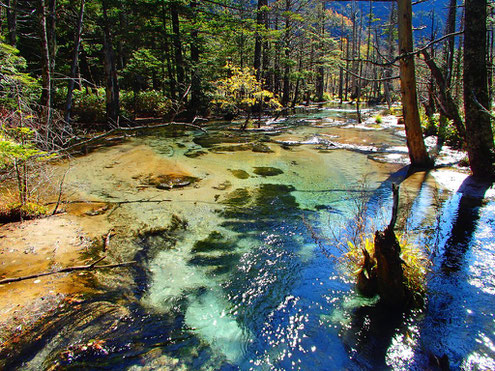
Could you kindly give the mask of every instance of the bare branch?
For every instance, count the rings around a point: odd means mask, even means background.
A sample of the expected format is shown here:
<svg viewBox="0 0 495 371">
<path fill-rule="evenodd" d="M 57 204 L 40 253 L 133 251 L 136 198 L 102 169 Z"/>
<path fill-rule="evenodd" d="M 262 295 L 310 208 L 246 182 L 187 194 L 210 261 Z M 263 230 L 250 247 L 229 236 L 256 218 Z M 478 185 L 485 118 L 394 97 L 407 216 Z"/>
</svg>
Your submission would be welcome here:
<svg viewBox="0 0 495 371">
<path fill-rule="evenodd" d="M 197 125 L 192 124 L 188 123 L 168 122 L 163 124 L 153 125 L 147 125 L 132 127 L 117 127 L 110 130 L 102 134 L 93 137 L 84 141 L 74 144 L 62 150 L 65 151 L 69 151 L 86 145 L 97 141 L 114 134 L 121 133 L 134 132 L 142 130 L 148 130 L 162 128 L 170 126 L 182 126 L 189 127 L 208 133 L 205 129 Z"/>
<path fill-rule="evenodd" d="M 398 79 L 401 77 L 399 75 L 377 79 L 367 78 L 356 73 L 342 66 L 341 66 L 343 70 L 347 72 L 355 77 L 365 81 L 374 82 L 380 82 L 393 80 Z"/>
<path fill-rule="evenodd" d="M 395 65 L 395 63 L 401 59 L 407 58 L 418 54 L 429 48 L 433 45 L 442 41 L 448 38 L 457 36 L 463 34 L 464 30 L 459 31 L 445 35 L 428 43 L 419 49 L 408 53 L 404 53 L 396 57 L 389 61 L 383 63 L 364 59 L 342 59 L 350 62 L 363 62 L 370 63 L 375 65 L 384 67 L 388 66 Z"/>
<path fill-rule="evenodd" d="M 95 265 L 107 257 L 103 256 L 92 263 L 88 265 L 70 267 L 48 272 L 46 272 L 19 277 L 13 278 L 7 278 L 0 281 L 0 285 L 5 284 L 41 277 L 61 273 L 67 273 L 75 271 L 88 270 L 108 268 L 122 267 L 132 265 L 138 263 L 135 261 L 131 261 L 123 263 L 102 265 L 100 267 Z"/>
</svg>

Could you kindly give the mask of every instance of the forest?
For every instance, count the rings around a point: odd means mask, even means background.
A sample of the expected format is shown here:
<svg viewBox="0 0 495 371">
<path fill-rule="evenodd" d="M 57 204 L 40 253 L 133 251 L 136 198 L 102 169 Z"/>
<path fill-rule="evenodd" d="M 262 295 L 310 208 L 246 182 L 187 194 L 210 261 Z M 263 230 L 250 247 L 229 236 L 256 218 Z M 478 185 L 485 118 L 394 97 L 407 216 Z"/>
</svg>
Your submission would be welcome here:
<svg viewBox="0 0 495 371">
<path fill-rule="evenodd" d="M 350 369 L 495 369 L 494 337 L 489 328 L 495 302 L 491 264 L 495 259 L 493 216 L 495 85 L 495 1 L 485 0 L 0 0 L 0 297 L 3 329 L 0 333 L 0 368 L 10 369 L 228 369 Z M 477 345 L 462 343 L 475 336 Z"/>
</svg>

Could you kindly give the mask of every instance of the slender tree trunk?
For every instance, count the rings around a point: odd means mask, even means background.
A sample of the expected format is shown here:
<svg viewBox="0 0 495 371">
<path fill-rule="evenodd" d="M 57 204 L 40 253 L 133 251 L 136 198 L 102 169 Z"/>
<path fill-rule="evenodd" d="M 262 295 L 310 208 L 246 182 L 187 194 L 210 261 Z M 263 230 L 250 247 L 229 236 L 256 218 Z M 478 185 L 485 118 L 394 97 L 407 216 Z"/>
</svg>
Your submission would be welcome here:
<svg viewBox="0 0 495 371">
<path fill-rule="evenodd" d="M 262 53 L 262 37 L 260 33 L 261 28 L 264 26 L 264 12 L 263 7 L 267 4 L 267 0 L 258 0 L 257 5 L 256 21 L 256 25 L 257 29 L 255 35 L 255 42 L 254 57 L 253 66 L 256 72 L 257 79 L 260 80 L 262 75 L 261 71 Z"/>
<path fill-rule="evenodd" d="M 316 92 L 316 98 L 319 102 L 323 101 L 324 87 L 324 68 L 323 64 L 324 50 L 324 39 L 323 41 L 325 30 L 325 8 L 326 2 L 325 0 L 321 0 L 319 6 L 318 10 L 319 26 L 319 39 L 320 37 L 319 46 L 318 57 L 316 73 L 316 84 L 315 88 Z"/>
<path fill-rule="evenodd" d="M 455 41 L 455 37 L 450 37 L 447 41 L 445 57 L 445 64 L 444 68 L 445 72 L 445 78 L 446 82 L 449 87 L 451 82 L 453 68 L 454 54 Z M 456 26 L 457 4 L 457 0 L 450 0 L 449 9 L 446 28 L 445 33 L 448 34 L 454 33 L 456 30 L 455 24 Z"/>
<path fill-rule="evenodd" d="M 113 46 L 112 38 L 107 13 L 107 5 L 106 0 L 102 0 L 103 14 L 103 38 L 104 60 L 104 66 L 106 82 L 106 107 L 107 123 L 117 123 L 120 114 L 119 91 Z"/>
<path fill-rule="evenodd" d="M 400 74 L 403 112 L 409 156 L 412 167 L 430 167 L 431 163 L 424 143 L 419 114 L 416 87 L 415 67 L 414 56 L 406 54 L 413 52 L 412 19 L 412 11 L 411 0 L 398 0 L 399 40 L 399 51 L 401 55 L 405 55 L 400 59 Z"/>
<path fill-rule="evenodd" d="M 394 27 L 395 15 L 395 4 L 393 3 L 390 11 L 389 24 L 388 35 L 387 39 L 388 43 L 388 58 L 391 59 L 394 52 L 393 31 Z M 392 101 L 392 85 L 391 81 L 387 80 L 388 81 L 384 81 L 384 89 L 385 99 L 387 103 L 389 109 L 391 109 Z M 384 70 L 384 77 L 388 78 L 392 76 L 392 72 L 390 67 L 386 67 Z"/>
<path fill-rule="evenodd" d="M 343 98 L 343 78 L 344 78 L 342 65 L 339 68 L 339 80 L 338 93 L 338 97 L 340 101 L 340 104 L 342 104 Z M 344 53 L 343 43 L 344 35 L 344 17 L 341 17 L 340 38 L 340 50 L 342 56 Z"/>
<path fill-rule="evenodd" d="M 6 12 L 7 23 L 8 33 L 8 40 L 9 44 L 15 47 L 17 42 L 17 0 L 7 0 L 6 5 L 7 5 Z"/>
<path fill-rule="evenodd" d="M 462 91 L 462 84 L 460 83 L 462 79 L 462 74 L 463 48 L 458 48 L 454 66 L 453 76 L 455 80 L 454 83 L 454 92 L 453 96 L 456 101 L 461 99 Z M 464 29 L 464 21 L 465 17 L 464 6 L 461 12 L 461 22 L 460 29 Z M 462 33 L 459 38 L 459 45 L 464 45 L 464 36 Z"/>
<path fill-rule="evenodd" d="M 160 0 L 161 2 L 162 19 L 163 27 L 163 38 L 165 57 L 164 55 L 164 60 L 166 60 L 168 80 L 169 80 L 169 89 L 170 97 L 172 100 L 176 99 L 176 82 L 174 74 L 173 66 L 171 62 L 172 56 L 171 58 L 170 45 L 170 40 L 169 36 L 167 32 L 167 17 L 165 5 L 165 0 Z"/>
<path fill-rule="evenodd" d="M 290 100 L 290 82 L 289 78 L 290 68 L 288 61 L 290 57 L 290 17 L 288 13 L 285 17 L 285 46 L 284 44 L 285 50 L 285 57 L 286 59 L 284 68 L 283 87 L 282 105 L 285 107 L 287 106 Z M 286 0 L 286 8 L 285 10 L 287 13 L 291 11 L 291 0 Z"/>
<path fill-rule="evenodd" d="M 282 40 L 280 39 L 276 41 L 275 49 L 276 49 L 274 61 L 274 92 L 275 96 L 279 96 L 281 87 L 281 83 L 280 82 L 281 78 L 281 74 L 280 61 L 282 50 Z M 277 10 L 275 17 L 275 24 L 274 28 L 277 32 L 279 28 L 279 19 L 278 12 Z"/>
<path fill-rule="evenodd" d="M 80 8 L 79 13 L 74 41 L 75 41 L 71 66 L 71 70 L 68 83 L 67 93 L 64 118 L 67 124 L 70 124 L 70 119 L 72 107 L 72 99 L 75 82 L 77 75 L 77 70 L 79 53 L 82 35 L 83 22 L 85 5 L 85 0 L 81 0 Z"/>
<path fill-rule="evenodd" d="M 195 26 L 191 33 L 191 37 L 190 50 L 192 67 L 191 72 L 191 99 L 189 108 L 194 118 L 198 110 L 202 106 L 201 97 L 201 80 L 200 80 L 198 64 L 199 64 L 200 54 L 198 34 L 197 26 L 193 25 Z M 196 16 L 196 8 L 199 2 L 195 1 L 191 1 L 190 5 L 193 15 Z"/>
<path fill-rule="evenodd" d="M 291 106 L 294 107 L 297 103 L 298 97 L 299 95 L 301 78 L 300 78 L 302 70 L 303 60 L 302 62 L 302 57 L 303 56 L 299 55 L 299 61 L 298 70 L 299 74 L 297 79 L 295 88 L 294 95 Z"/>
<path fill-rule="evenodd" d="M 42 117 L 46 132 L 46 139 L 48 139 L 48 134 L 50 130 L 51 119 L 52 91 L 51 89 L 52 81 L 50 50 L 48 38 L 47 23 L 47 8 L 45 0 L 39 0 L 40 28 L 41 36 L 40 34 L 41 46 L 41 61 L 42 83 L 42 91 L 40 104 L 42 108 Z"/>
<path fill-rule="evenodd" d="M 178 5 L 176 1 L 173 1 L 170 5 L 170 9 L 172 24 L 172 28 L 174 36 L 173 38 L 174 42 L 176 71 L 177 75 L 177 82 L 178 86 L 179 98 L 181 97 L 185 87 L 184 86 L 185 81 L 184 78 L 184 73 L 182 51 L 182 45 L 180 33 L 180 26 L 178 9 Z"/>
<path fill-rule="evenodd" d="M 452 120 L 460 136 L 464 139 L 466 135 L 464 125 L 456 104 L 451 95 L 448 86 L 440 69 L 436 64 L 433 58 L 432 59 L 425 49 L 422 53 L 425 58 L 425 62 L 429 68 L 434 79 L 438 87 L 438 95 L 439 105 L 443 115 Z"/>
<path fill-rule="evenodd" d="M 465 0 L 464 54 L 464 98 L 466 133 L 468 155 L 473 176 L 481 178 L 493 178 L 495 174 L 493 165 L 494 153 L 493 135 L 489 115 L 485 110 L 489 107 L 487 79 L 486 56 L 486 28 L 487 0 Z"/>
<path fill-rule="evenodd" d="M 50 50 L 50 70 L 52 74 L 55 70 L 55 64 L 56 60 L 55 58 L 57 51 L 56 26 L 56 12 L 57 4 L 56 0 L 48 0 L 47 32 L 48 46 Z M 51 78 L 51 88 L 54 92 L 53 80 Z"/>
<path fill-rule="evenodd" d="M 271 46 L 268 38 L 265 38 L 263 42 L 262 61 L 262 72 L 263 86 L 268 90 L 273 91 L 273 86 L 272 77 L 273 73 L 270 70 L 270 50 Z M 268 11 L 264 8 L 263 15 L 263 22 L 266 31 L 270 30 L 270 20 Z M 269 6 L 268 5 L 268 0 L 265 0 L 265 7 Z"/>
</svg>

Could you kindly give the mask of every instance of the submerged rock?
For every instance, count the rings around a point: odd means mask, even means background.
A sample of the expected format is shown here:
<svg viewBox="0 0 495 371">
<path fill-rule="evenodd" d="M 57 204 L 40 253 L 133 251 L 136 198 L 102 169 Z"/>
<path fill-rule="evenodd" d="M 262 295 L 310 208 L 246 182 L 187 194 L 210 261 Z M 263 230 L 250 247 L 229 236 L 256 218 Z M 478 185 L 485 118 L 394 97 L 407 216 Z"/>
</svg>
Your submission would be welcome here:
<svg viewBox="0 0 495 371">
<path fill-rule="evenodd" d="M 247 137 L 239 135 L 231 135 L 221 134 L 215 135 L 209 134 L 211 135 L 206 135 L 194 138 L 193 141 L 194 143 L 199 145 L 204 148 L 211 148 L 218 145 L 223 144 L 238 144 L 249 143 L 251 139 Z"/>
<path fill-rule="evenodd" d="M 236 178 L 241 179 L 247 179 L 251 176 L 246 171 L 239 169 L 229 169 L 229 170 Z"/>
<path fill-rule="evenodd" d="M 208 153 L 207 152 L 202 150 L 194 150 L 190 149 L 184 153 L 185 156 L 191 158 L 196 158 L 204 155 Z"/>
<path fill-rule="evenodd" d="M 238 145 L 233 145 L 215 146 L 211 148 L 210 147 L 210 151 L 217 153 L 218 152 L 231 152 L 246 151 L 251 150 L 252 146 L 249 144 L 236 144 Z"/>
<path fill-rule="evenodd" d="M 148 180 L 148 184 L 154 186 L 159 189 L 170 190 L 176 188 L 182 188 L 190 185 L 197 182 L 199 179 L 195 177 L 183 175 L 167 174 L 169 175 L 162 175 L 149 179 Z"/>
<path fill-rule="evenodd" d="M 256 143 L 252 145 L 252 150 L 253 152 L 262 153 L 273 153 L 274 151 L 268 146 L 262 143 Z"/>
<path fill-rule="evenodd" d="M 283 174 L 283 171 L 277 168 L 271 167 L 254 167 L 254 173 L 263 177 L 273 176 L 277 176 L 278 175 Z"/>
<path fill-rule="evenodd" d="M 227 180 L 217 185 L 212 187 L 214 189 L 221 190 L 221 191 L 229 189 L 232 185 L 230 181 Z M 248 175 L 249 177 L 249 174 Z"/>
</svg>

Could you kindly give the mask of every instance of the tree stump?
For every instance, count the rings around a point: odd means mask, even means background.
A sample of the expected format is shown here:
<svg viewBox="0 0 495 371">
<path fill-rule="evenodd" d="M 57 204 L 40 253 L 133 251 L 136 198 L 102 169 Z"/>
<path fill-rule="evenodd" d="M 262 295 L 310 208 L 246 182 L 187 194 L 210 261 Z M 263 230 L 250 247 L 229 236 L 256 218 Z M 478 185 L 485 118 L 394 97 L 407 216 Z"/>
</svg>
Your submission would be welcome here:
<svg viewBox="0 0 495 371">
<path fill-rule="evenodd" d="M 377 231 L 375 234 L 375 249 L 376 269 L 377 291 L 382 301 L 387 304 L 393 306 L 404 306 L 407 302 L 407 291 L 404 282 L 404 278 L 402 266 L 402 261 L 400 257 L 400 246 L 398 241 L 392 228 L 388 227 L 383 231 Z"/>
</svg>

